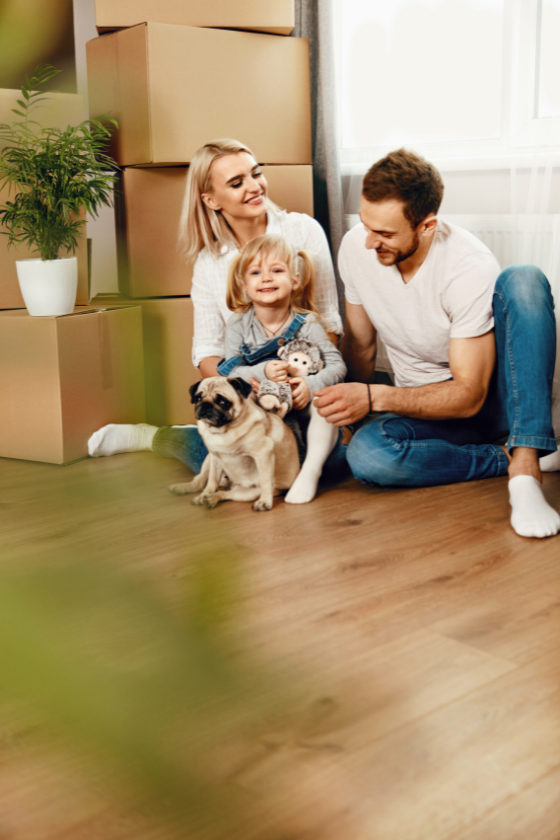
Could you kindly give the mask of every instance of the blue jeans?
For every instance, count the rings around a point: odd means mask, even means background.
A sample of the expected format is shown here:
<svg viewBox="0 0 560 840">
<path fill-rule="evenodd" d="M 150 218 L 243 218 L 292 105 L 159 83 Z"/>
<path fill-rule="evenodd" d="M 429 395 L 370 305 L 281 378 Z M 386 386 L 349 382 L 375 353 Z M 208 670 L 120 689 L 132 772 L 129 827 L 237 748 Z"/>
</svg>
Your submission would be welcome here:
<svg viewBox="0 0 560 840">
<path fill-rule="evenodd" d="M 208 453 L 207 449 L 195 426 L 179 426 L 161 427 L 157 432 L 153 441 L 153 451 L 162 456 L 180 460 L 196 474 L 200 472 L 203 463 Z M 330 481 L 340 480 L 350 475 L 346 457 L 346 445 L 341 443 L 342 435 L 341 430 L 337 443 L 325 463 L 323 470 L 323 479 Z"/>
<path fill-rule="evenodd" d="M 481 411 L 473 418 L 444 420 L 422 420 L 386 414 L 360 428 L 348 446 L 347 459 L 354 476 L 368 485 L 417 487 L 446 484 L 506 475 L 508 466 L 507 457 L 496 441 L 507 442 L 508 452 L 517 447 L 535 448 L 540 456 L 557 450 L 551 418 L 552 386 L 556 352 L 556 331 L 553 301 L 548 280 L 537 267 L 526 265 L 514 265 L 503 271 L 496 282 L 493 301 L 495 323 L 496 363 L 487 398 Z"/>
</svg>

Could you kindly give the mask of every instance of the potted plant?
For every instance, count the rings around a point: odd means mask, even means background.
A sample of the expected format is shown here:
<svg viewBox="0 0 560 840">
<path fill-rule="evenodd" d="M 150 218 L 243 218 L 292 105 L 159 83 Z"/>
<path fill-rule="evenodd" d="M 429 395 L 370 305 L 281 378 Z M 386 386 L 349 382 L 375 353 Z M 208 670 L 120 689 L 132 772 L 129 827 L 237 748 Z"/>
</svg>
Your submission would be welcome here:
<svg viewBox="0 0 560 840">
<path fill-rule="evenodd" d="M 9 237 L 9 246 L 15 243 L 26 243 L 39 254 L 39 258 L 17 261 L 18 280 L 29 315 L 61 315 L 73 312 L 77 291 L 77 259 L 74 255 L 85 220 L 85 211 L 96 216 L 101 205 L 111 205 L 113 188 L 118 167 L 104 152 L 115 120 L 87 120 L 76 126 L 69 126 L 65 129 L 45 128 L 31 118 L 34 106 L 48 98 L 44 92 L 44 85 L 60 72 L 50 65 L 39 65 L 31 79 L 26 74 L 17 108 L 12 110 L 20 119 L 10 124 L 0 124 L 0 189 L 8 185 L 10 200 L 0 207 L 0 222 L 7 230 L 1 232 Z"/>
</svg>

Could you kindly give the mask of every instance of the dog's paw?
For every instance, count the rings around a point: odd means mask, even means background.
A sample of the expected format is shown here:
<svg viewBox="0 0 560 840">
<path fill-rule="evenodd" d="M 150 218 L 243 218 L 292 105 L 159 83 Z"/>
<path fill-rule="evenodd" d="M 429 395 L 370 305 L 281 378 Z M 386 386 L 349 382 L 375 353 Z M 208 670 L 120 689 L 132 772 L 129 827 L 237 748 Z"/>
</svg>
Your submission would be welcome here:
<svg viewBox="0 0 560 840">
<path fill-rule="evenodd" d="M 268 502 L 261 499 L 259 499 L 252 504 L 252 509 L 256 511 L 263 511 L 272 509 L 272 502 Z"/>
<path fill-rule="evenodd" d="M 202 503 L 208 509 L 213 509 L 218 505 L 221 500 L 221 496 L 215 493 L 204 496 Z"/>
<path fill-rule="evenodd" d="M 208 509 L 212 509 L 216 507 L 220 500 L 220 497 L 216 494 L 201 494 L 192 499 L 192 504 L 194 505 L 206 507 Z"/>
<path fill-rule="evenodd" d="M 169 492 L 176 495 L 184 495 L 193 492 L 191 488 L 191 482 L 187 483 L 174 484 L 168 487 Z"/>
</svg>

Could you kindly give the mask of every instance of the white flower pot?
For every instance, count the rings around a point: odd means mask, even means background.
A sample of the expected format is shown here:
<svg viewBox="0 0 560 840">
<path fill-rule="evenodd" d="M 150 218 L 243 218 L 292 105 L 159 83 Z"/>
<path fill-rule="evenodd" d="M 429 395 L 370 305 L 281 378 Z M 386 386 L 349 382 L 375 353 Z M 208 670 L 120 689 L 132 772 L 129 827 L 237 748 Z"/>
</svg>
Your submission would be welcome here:
<svg viewBox="0 0 560 840">
<path fill-rule="evenodd" d="M 77 293 L 77 285 L 78 273 L 76 256 L 62 259 L 47 261 L 36 259 L 16 261 L 19 284 L 26 307 L 31 316 L 56 316 L 70 314 L 74 309 Z"/>
</svg>

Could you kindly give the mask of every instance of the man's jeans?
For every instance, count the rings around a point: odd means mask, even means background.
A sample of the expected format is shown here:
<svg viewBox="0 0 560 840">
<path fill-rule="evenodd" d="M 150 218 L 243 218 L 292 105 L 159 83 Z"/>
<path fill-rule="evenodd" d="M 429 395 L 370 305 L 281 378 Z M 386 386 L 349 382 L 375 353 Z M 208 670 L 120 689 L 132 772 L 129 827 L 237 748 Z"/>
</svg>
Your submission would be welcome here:
<svg viewBox="0 0 560 840">
<path fill-rule="evenodd" d="M 556 351 L 556 332 L 553 301 L 548 281 L 538 268 L 527 265 L 515 265 L 504 270 L 497 280 L 493 300 L 496 346 L 496 365 L 486 402 L 480 412 L 472 418 L 435 421 L 414 419 L 391 414 L 385 414 L 360 428 L 348 446 L 347 459 L 354 476 L 366 484 L 416 487 L 447 484 L 505 475 L 508 467 L 507 457 L 496 441 L 507 441 L 508 452 L 515 447 L 536 448 L 541 456 L 557 449 L 551 419 L 552 386 Z"/>
</svg>

